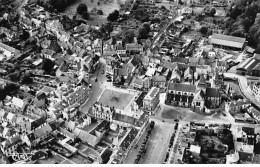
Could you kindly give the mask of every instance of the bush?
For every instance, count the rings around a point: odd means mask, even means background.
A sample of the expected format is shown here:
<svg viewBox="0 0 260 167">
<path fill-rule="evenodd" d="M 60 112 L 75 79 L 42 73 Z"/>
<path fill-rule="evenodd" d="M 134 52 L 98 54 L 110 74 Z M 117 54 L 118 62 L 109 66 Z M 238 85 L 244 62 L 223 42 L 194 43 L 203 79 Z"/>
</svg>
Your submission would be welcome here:
<svg viewBox="0 0 260 167">
<path fill-rule="evenodd" d="M 216 9 L 215 8 L 211 8 L 209 12 L 209 15 L 213 17 L 216 13 Z"/>
<path fill-rule="evenodd" d="M 81 3 L 80 3 L 77 8 L 77 13 L 81 15 L 85 12 L 89 10 L 88 9 L 86 5 L 87 4 Z"/>
<path fill-rule="evenodd" d="M 100 8 L 97 12 L 97 14 L 102 15 L 103 15 L 103 12 Z"/>
<path fill-rule="evenodd" d="M 50 73 L 52 70 L 54 66 L 55 65 L 53 61 L 47 58 L 45 58 L 44 60 L 43 58 L 42 67 L 42 71 L 43 69 L 46 73 Z"/>
</svg>

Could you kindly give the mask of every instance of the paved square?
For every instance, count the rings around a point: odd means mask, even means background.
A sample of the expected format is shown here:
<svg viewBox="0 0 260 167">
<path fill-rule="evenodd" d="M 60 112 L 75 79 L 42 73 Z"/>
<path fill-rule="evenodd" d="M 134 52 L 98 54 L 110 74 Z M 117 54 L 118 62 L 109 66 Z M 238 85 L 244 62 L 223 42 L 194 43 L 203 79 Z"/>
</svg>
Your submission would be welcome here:
<svg viewBox="0 0 260 167">
<path fill-rule="evenodd" d="M 112 107 L 113 105 L 116 109 L 120 109 L 122 110 L 126 109 L 129 104 L 135 96 L 133 94 L 121 92 L 114 90 L 108 89 L 104 90 L 104 91 L 100 97 L 101 98 L 97 101 L 100 103 L 104 106 L 106 106 L 107 105 Z"/>
</svg>

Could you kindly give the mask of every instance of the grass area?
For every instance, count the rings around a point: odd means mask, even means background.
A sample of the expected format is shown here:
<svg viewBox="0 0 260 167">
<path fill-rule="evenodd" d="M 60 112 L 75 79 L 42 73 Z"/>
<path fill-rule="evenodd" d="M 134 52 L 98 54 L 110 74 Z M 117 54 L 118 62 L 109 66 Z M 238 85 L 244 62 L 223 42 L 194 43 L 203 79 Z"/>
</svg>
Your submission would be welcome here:
<svg viewBox="0 0 260 167">
<path fill-rule="evenodd" d="M 182 117 L 182 114 L 177 111 L 173 109 L 165 109 L 164 111 L 163 109 L 162 116 L 161 114 L 162 118 L 171 119 L 179 119 L 181 115 Z"/>
<path fill-rule="evenodd" d="M 112 107 L 113 106 L 118 109 L 125 110 L 128 105 L 134 97 L 135 96 L 129 93 L 125 93 L 117 91 L 106 89 L 102 94 L 99 100 L 97 101 L 100 103 L 104 106 L 108 105 L 108 106 Z"/>
<path fill-rule="evenodd" d="M 93 4 L 91 1 L 92 0 L 78 0 L 78 1 L 66 9 L 63 13 L 64 14 L 65 14 L 71 18 L 76 13 L 76 9 L 79 3 L 84 3 L 87 5 L 88 9 L 88 11 L 91 11 L 93 8 L 100 9 L 103 11 L 103 15 L 91 15 L 92 19 L 88 20 L 87 19 L 88 24 L 95 25 L 97 25 L 108 22 L 107 21 L 107 16 L 112 12 L 115 10 L 119 10 L 120 6 L 120 4 L 125 3 L 125 0 L 93 0 Z M 98 2 L 100 2 L 99 6 L 98 3 Z"/>
</svg>

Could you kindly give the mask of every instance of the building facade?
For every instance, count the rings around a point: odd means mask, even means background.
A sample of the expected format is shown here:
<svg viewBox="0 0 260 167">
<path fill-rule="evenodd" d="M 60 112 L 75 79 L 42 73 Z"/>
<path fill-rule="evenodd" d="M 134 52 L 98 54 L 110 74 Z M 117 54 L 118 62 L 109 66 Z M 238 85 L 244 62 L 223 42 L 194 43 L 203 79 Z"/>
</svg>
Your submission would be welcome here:
<svg viewBox="0 0 260 167">
<path fill-rule="evenodd" d="M 160 102 L 159 97 L 160 92 L 159 88 L 155 87 L 152 87 L 145 97 L 144 96 L 143 105 L 144 110 L 149 111 L 150 115 L 154 115 L 155 113 L 154 111 L 157 106 L 159 103 Z"/>
</svg>

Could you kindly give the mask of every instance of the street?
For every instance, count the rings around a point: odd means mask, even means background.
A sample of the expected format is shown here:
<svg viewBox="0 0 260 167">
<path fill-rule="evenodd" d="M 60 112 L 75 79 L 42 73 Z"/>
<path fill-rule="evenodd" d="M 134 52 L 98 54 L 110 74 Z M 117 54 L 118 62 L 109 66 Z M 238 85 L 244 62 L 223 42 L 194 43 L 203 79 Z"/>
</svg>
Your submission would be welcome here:
<svg viewBox="0 0 260 167">
<path fill-rule="evenodd" d="M 105 72 L 106 64 L 105 59 L 101 58 L 100 59 L 100 64 L 99 69 L 97 69 L 95 73 L 90 77 L 90 83 L 92 86 L 92 91 L 90 96 L 88 100 L 85 104 L 83 104 L 82 108 L 82 112 L 84 113 L 88 113 L 88 112 L 90 105 L 94 104 L 98 99 L 98 98 L 101 94 L 105 87 L 101 84 L 104 83 L 106 83 L 106 78 L 105 74 L 106 73 L 102 74 L 102 70 L 104 70 Z M 99 79 L 97 80 L 99 81 L 95 82 L 95 78 Z"/>
</svg>

